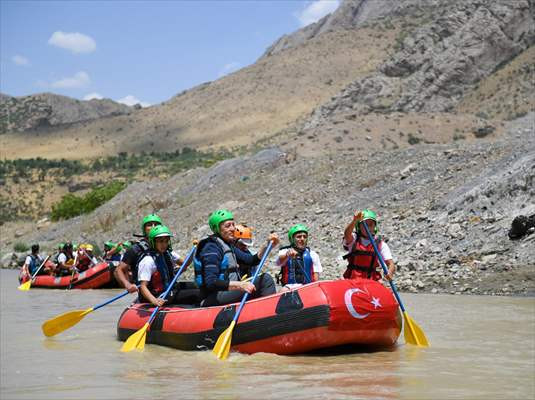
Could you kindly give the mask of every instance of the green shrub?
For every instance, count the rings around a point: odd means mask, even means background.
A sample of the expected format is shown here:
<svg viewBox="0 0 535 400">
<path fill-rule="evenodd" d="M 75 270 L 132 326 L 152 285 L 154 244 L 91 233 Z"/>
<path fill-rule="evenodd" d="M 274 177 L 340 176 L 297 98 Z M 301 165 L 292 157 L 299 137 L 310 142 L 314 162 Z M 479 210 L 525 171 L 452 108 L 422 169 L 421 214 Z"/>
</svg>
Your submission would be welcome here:
<svg viewBox="0 0 535 400">
<path fill-rule="evenodd" d="M 412 135 L 412 133 L 409 133 L 408 136 L 408 143 L 412 145 L 413 145 L 417 144 L 421 142 L 421 139 L 417 137 Z"/>
<path fill-rule="evenodd" d="M 54 222 L 60 219 L 68 219 L 82 214 L 89 213 L 112 198 L 125 187 L 125 183 L 117 181 L 114 181 L 105 186 L 94 189 L 82 197 L 71 194 L 64 195 L 60 201 L 52 206 L 52 211 L 51 218 Z"/>
<path fill-rule="evenodd" d="M 18 242 L 14 244 L 13 250 L 16 252 L 22 253 L 23 252 L 27 252 L 30 248 L 26 243 L 20 242 Z"/>
</svg>

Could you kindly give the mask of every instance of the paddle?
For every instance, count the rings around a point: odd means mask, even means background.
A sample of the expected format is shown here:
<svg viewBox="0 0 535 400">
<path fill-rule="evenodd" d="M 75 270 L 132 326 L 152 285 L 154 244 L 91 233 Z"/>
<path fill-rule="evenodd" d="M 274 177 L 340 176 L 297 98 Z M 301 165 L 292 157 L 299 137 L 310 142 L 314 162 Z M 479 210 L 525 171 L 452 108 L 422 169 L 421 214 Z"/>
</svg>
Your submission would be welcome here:
<svg viewBox="0 0 535 400">
<path fill-rule="evenodd" d="M 72 270 L 71 279 L 68 288 L 68 290 L 72 289 L 72 287 L 74 280 L 74 276 L 76 272 L 78 272 L 76 265 L 79 253 L 78 251 L 77 251 L 74 259 L 72 265 Z"/>
<path fill-rule="evenodd" d="M 408 314 L 404 307 L 393 280 L 389 280 L 390 285 L 404 316 L 404 336 L 406 342 L 415 345 L 425 347 L 430 346 L 422 329 L 418 325 Z M 388 271 L 382 256 L 370 231 L 366 223 L 362 223 L 371 242 L 382 267 L 384 274 L 388 274 Z"/>
<path fill-rule="evenodd" d="M 46 321 L 42 326 L 42 330 L 45 336 L 53 336 L 75 325 L 89 313 L 107 305 L 127 295 L 130 292 L 126 291 L 94 307 L 83 310 L 76 310 L 64 313 Z"/>
<path fill-rule="evenodd" d="M 148 321 L 144 325 L 143 327 L 131 335 L 125 342 L 121 348 L 121 352 L 127 352 L 131 351 L 135 349 L 139 350 L 143 350 L 145 345 L 147 332 L 158 311 L 160 307 L 158 305 L 152 313 Z M 165 299 L 177 280 L 189 263 L 190 259 L 193 255 L 197 246 L 197 242 L 193 242 L 195 243 L 189 252 L 181 267 L 168 286 L 165 292 L 158 297 Z"/>
<path fill-rule="evenodd" d="M 230 350 L 233 330 L 236 324 L 237 320 L 246 301 L 250 293 L 246 292 L 243 297 L 235 315 L 232 321 L 227 329 L 221 333 L 213 349 L 213 352 L 218 358 L 223 360 L 227 358 Z M 253 276 L 252 280 L 253 284 L 259 272 L 262 268 L 271 250 L 272 246 L 272 242 L 270 241 L 264 253 L 260 263 Z"/>
<path fill-rule="evenodd" d="M 50 257 L 50 255 L 48 255 L 35 272 L 28 281 L 20 285 L 19 284 L 18 290 L 25 291 L 31 290 L 30 289 L 32 281 L 38 273 L 43 266 L 44 266 L 46 262 Z"/>
</svg>

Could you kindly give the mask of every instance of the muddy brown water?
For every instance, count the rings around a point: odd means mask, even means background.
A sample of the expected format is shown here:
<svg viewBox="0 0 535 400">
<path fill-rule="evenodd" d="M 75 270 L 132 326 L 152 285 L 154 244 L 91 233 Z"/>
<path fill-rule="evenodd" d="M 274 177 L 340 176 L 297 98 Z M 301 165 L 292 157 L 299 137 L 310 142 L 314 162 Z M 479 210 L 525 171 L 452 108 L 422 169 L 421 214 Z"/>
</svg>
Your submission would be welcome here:
<svg viewBox="0 0 535 400">
<path fill-rule="evenodd" d="M 427 350 L 406 345 L 402 336 L 395 347 L 389 351 L 357 352 L 350 354 L 332 354 L 289 356 L 266 354 L 244 355 L 232 353 L 226 361 L 217 360 L 211 352 L 188 352 L 147 344 L 143 352 L 121 353 L 116 336 L 116 322 L 121 312 L 131 299 L 126 297 L 87 315 L 79 324 L 52 338 L 44 338 L 40 325 L 46 320 L 64 312 L 92 307 L 118 294 L 120 290 L 60 290 L 32 289 L 25 293 L 17 290 L 16 271 L 0 270 L 1 303 L 0 324 L 1 356 L 1 399 L 134 399 L 157 398 L 208 399 L 220 398 L 240 399 L 535 399 L 535 298 L 400 294 L 409 314 L 425 332 L 431 344 Z"/>
</svg>

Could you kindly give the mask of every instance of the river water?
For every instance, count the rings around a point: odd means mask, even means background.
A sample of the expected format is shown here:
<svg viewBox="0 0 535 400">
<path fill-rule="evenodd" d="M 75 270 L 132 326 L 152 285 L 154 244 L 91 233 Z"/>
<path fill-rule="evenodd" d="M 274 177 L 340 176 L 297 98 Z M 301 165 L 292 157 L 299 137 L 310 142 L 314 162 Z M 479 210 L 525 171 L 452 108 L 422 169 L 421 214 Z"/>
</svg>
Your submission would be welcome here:
<svg viewBox="0 0 535 400">
<path fill-rule="evenodd" d="M 121 343 L 116 340 L 116 322 L 121 312 L 131 299 L 126 297 L 89 314 L 75 326 L 52 338 L 44 338 L 40 327 L 44 321 L 64 312 L 92 307 L 118 294 L 121 290 L 60 290 L 32 289 L 27 292 L 17 291 L 16 271 L 0 270 L 1 303 L 1 382 L 0 399 L 142 399 L 147 398 L 216 399 L 535 399 L 535 298 L 400 294 L 408 312 L 426 334 L 432 346 L 424 349 L 405 344 L 402 335 L 396 347 L 388 351 L 298 356 L 280 356 L 269 354 L 243 355 L 232 353 L 226 361 L 220 361 L 210 352 L 185 352 L 150 344 L 146 344 L 144 352 L 120 353 Z"/>
</svg>

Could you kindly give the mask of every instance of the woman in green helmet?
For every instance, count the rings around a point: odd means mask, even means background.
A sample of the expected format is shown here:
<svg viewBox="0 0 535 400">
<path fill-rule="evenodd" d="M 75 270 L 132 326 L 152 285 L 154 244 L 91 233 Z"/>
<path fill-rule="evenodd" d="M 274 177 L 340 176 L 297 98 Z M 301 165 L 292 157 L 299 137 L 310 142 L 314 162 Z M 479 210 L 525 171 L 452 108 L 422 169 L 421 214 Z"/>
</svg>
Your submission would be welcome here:
<svg viewBox="0 0 535 400">
<path fill-rule="evenodd" d="M 378 248 L 388 268 L 388 273 L 384 278 L 388 280 L 392 279 L 396 269 L 389 246 L 379 237 L 375 236 L 378 232 L 378 221 L 377 214 L 370 210 L 366 209 L 364 210 L 355 212 L 352 220 L 346 227 L 344 232 L 343 247 L 349 253 L 342 257 L 348 261 L 348 266 L 343 276 L 347 279 L 355 279 L 360 278 L 378 280 L 382 279 L 380 272 L 381 267 L 370 240 L 363 225 L 366 224 L 370 232 L 374 237 Z"/>
<path fill-rule="evenodd" d="M 167 300 L 157 297 L 165 291 L 171 282 L 174 276 L 174 267 L 176 262 L 177 256 L 171 252 L 170 243 L 170 238 L 173 236 L 168 227 L 163 225 L 159 225 L 152 228 L 148 235 L 148 241 L 151 249 L 143 257 L 139 263 L 138 277 L 140 284 L 140 291 L 139 302 L 149 302 L 156 306 L 161 306 L 169 299 L 171 304 L 173 295 L 169 295 Z"/>
<path fill-rule="evenodd" d="M 201 306 L 210 306 L 234 303 L 241 300 L 245 292 L 250 293 L 252 298 L 265 296 L 276 293 L 276 288 L 272 277 L 266 273 L 260 274 L 254 284 L 247 281 L 241 281 L 239 277 L 239 265 L 254 266 L 258 264 L 266 249 L 266 244 L 254 255 L 244 252 L 235 246 L 236 239 L 234 218 L 231 212 L 227 210 L 217 210 L 209 216 L 209 226 L 213 233 L 198 244 L 194 261 L 196 282 L 200 289 L 201 300 Z M 269 239 L 275 247 L 279 242 L 278 236 L 272 232 Z"/>
<path fill-rule="evenodd" d="M 289 245 L 280 249 L 276 265 L 282 268 L 279 275 L 283 290 L 291 290 L 299 287 L 305 284 L 319 280 L 319 275 L 322 271 L 322 266 L 318 254 L 308 247 L 308 228 L 302 224 L 297 224 L 290 228 L 288 232 Z"/>
</svg>

